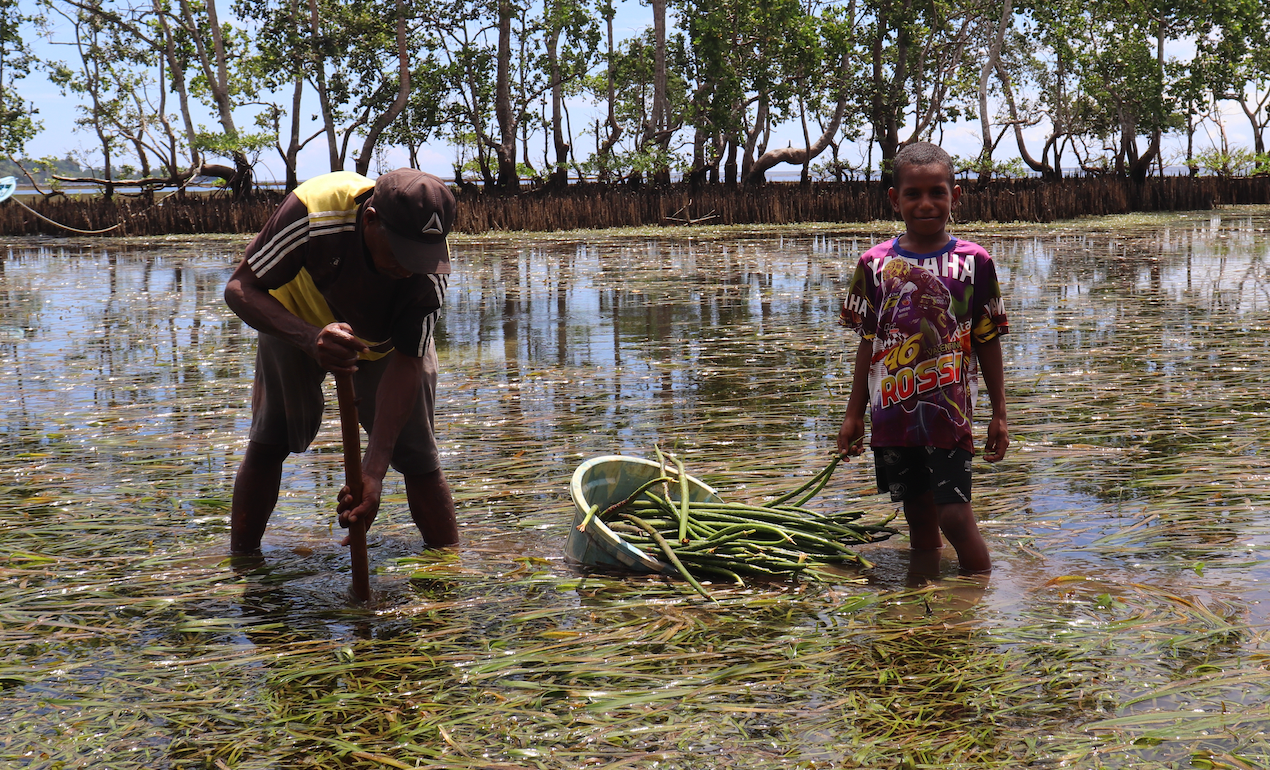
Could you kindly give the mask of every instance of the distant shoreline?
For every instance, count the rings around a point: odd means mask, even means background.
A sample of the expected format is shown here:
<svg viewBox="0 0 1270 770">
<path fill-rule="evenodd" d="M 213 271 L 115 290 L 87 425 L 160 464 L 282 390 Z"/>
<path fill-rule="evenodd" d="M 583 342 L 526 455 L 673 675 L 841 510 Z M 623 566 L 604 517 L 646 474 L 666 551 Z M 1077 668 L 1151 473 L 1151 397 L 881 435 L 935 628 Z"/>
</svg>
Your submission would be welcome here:
<svg viewBox="0 0 1270 770">
<path fill-rule="evenodd" d="M 815 222 L 859 223 L 894 219 L 884 188 L 878 182 L 815 182 L 808 185 L 775 182 L 759 187 L 676 184 L 667 187 L 583 184 L 560 190 L 533 188 L 513 196 L 486 195 L 477 187 L 456 190 L 459 203 L 455 233 L 588 230 L 622 227 L 697 225 L 781 225 Z M 963 195 L 954 215 L 959 222 L 1049 222 L 1085 216 L 1157 211 L 1206 210 L 1224 204 L 1270 204 L 1270 177 L 1234 178 L 1174 176 L 1149 178 L 1140 184 L 1118 177 L 1090 177 L 1052 181 L 1033 179 L 993 181 L 982 187 L 972 180 L 963 185 Z M 249 199 L 237 201 L 208 190 L 182 195 L 155 194 L 153 201 L 137 197 L 117 197 L 113 200 L 82 194 L 45 200 L 27 195 L 19 205 L 0 203 L 0 235 L 69 234 L 144 235 L 257 232 L 282 198 L 281 191 L 265 188 Z"/>
<path fill-rule="evenodd" d="M 769 183 L 796 183 L 800 181 L 800 171 L 796 169 L 786 170 L 768 170 L 765 175 Z M 102 186 L 94 184 L 81 184 L 69 185 L 61 183 L 61 190 L 69 195 L 100 194 Z M 258 178 L 252 181 L 256 189 L 280 191 L 285 188 L 285 180 L 262 180 Z M 1083 172 L 1079 167 L 1062 168 L 1064 180 L 1100 178 Z M 1167 178 L 1189 176 L 1190 170 L 1187 166 L 1165 166 L 1163 177 Z M 19 176 L 15 195 L 39 195 L 27 180 Z M 876 184 L 879 180 L 872 177 L 868 179 L 851 179 L 838 182 L 831 180 L 819 180 L 815 184 Z M 187 187 L 188 192 L 214 192 L 223 189 L 217 185 L 204 183 Z M 118 183 L 115 189 L 119 194 L 134 194 L 140 191 L 139 187 Z M 1035 181 L 1041 179 L 1040 173 L 1029 172 L 1023 176 L 1009 181 Z M 964 174 L 956 180 L 963 186 L 976 184 L 977 180 L 969 174 Z M 580 180 L 570 179 L 570 185 L 585 186 L 599 184 L 595 179 Z M 446 174 L 434 174 L 448 184 L 455 185 L 454 177 Z M 533 181 L 522 182 L 524 190 L 533 190 L 538 188 Z M 463 184 L 481 186 L 482 182 L 477 179 L 465 179 Z M 161 188 L 156 190 L 156 195 L 172 192 L 174 188 Z M 674 184 L 683 183 L 682 177 L 678 174 L 671 176 Z M 46 193 L 48 185 L 43 182 Z M 300 184 L 308 180 L 301 178 Z"/>
</svg>

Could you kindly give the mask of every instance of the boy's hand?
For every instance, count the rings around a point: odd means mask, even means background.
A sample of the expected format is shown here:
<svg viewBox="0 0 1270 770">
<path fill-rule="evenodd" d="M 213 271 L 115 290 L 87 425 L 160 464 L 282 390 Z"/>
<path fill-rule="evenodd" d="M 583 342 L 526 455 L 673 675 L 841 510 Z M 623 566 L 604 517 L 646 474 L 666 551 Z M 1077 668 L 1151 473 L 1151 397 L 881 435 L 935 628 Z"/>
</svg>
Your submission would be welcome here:
<svg viewBox="0 0 1270 770">
<path fill-rule="evenodd" d="M 864 451 L 864 444 L 865 426 L 862 418 L 848 415 L 845 419 L 837 437 L 837 449 L 846 458 L 853 456 L 860 456 Z"/>
<path fill-rule="evenodd" d="M 1003 459 L 1010 442 L 1006 415 L 994 415 L 989 424 L 987 438 L 984 447 L 984 459 L 990 463 L 995 463 Z"/>
</svg>

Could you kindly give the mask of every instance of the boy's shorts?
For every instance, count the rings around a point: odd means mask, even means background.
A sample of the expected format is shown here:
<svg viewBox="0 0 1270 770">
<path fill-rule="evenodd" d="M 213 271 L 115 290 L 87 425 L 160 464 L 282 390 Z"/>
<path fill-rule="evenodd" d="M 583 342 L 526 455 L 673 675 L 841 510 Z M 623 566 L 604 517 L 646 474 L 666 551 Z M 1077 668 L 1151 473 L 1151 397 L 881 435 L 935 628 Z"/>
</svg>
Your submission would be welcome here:
<svg viewBox="0 0 1270 770">
<path fill-rule="evenodd" d="M 249 439 L 260 443 L 286 447 L 292 453 L 304 452 L 316 436 L 321 425 L 324 408 L 323 381 L 328 373 L 311 356 L 279 338 L 260 332 L 252 397 L 253 418 Z M 437 377 L 437 360 L 434 346 L 430 344 L 424 358 L 422 389 L 414 410 L 400 432 L 391 459 L 391 467 L 404 474 L 427 474 L 440 467 L 439 454 L 433 428 L 434 406 Z M 373 424 L 378 384 L 391 357 L 400 353 L 394 352 L 375 361 L 359 361 L 353 378 L 357 401 L 359 422 L 368 433 Z"/>
<path fill-rule="evenodd" d="M 892 503 L 913 499 L 932 490 L 934 503 L 941 505 L 971 502 L 971 467 L 972 453 L 963 449 L 944 449 L 933 447 L 874 447 L 875 471 L 879 493 L 889 493 Z"/>
</svg>

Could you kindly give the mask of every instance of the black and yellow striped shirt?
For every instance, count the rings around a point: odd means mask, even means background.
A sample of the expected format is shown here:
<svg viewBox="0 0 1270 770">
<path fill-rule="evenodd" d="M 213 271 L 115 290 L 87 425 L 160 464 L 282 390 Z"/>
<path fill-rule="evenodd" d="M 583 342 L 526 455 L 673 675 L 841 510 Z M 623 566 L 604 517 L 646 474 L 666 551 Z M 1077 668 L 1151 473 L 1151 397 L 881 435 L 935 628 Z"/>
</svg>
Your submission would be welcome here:
<svg viewBox="0 0 1270 770">
<path fill-rule="evenodd" d="M 335 172 L 311 179 L 289 194 L 259 234 L 248 245 L 245 256 L 253 273 L 289 311 L 318 327 L 337 321 L 348 323 L 359 338 L 371 349 L 362 358 L 376 359 L 395 349 L 421 358 L 430 344 L 447 283 L 448 261 L 443 264 L 443 272 L 395 279 L 377 273 L 362 239 L 361 216 L 372 195 L 375 182 L 352 172 Z"/>
</svg>

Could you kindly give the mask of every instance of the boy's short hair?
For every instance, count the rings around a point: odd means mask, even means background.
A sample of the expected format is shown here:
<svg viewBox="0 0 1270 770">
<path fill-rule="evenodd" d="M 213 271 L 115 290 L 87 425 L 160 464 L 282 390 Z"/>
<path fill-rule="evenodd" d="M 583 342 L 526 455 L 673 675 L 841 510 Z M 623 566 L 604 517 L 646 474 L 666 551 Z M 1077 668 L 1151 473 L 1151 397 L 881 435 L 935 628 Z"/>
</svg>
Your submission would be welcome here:
<svg viewBox="0 0 1270 770">
<path fill-rule="evenodd" d="M 929 142 L 914 142 L 903 146 L 896 155 L 892 162 L 893 170 L 892 174 L 893 186 L 898 187 L 902 172 L 908 167 L 940 164 L 947 168 L 950 188 L 955 185 L 955 169 L 952 159 L 947 152 L 937 145 Z"/>
</svg>

